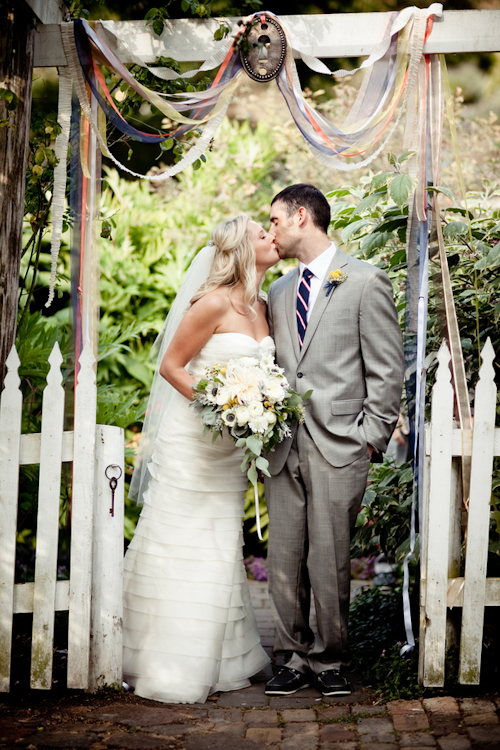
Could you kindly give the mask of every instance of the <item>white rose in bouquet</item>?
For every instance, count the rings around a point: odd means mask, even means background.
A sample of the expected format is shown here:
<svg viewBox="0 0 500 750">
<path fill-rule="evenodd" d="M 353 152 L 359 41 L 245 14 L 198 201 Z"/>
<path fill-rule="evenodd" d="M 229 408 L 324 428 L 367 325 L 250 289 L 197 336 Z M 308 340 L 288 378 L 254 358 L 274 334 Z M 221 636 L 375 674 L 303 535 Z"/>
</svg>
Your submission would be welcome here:
<svg viewBox="0 0 500 750">
<path fill-rule="evenodd" d="M 249 410 L 246 406 L 240 406 L 235 409 L 235 413 L 237 424 L 241 427 L 247 424 L 251 418 Z"/>
<path fill-rule="evenodd" d="M 261 401 L 253 401 L 248 404 L 247 408 L 251 418 L 261 417 L 264 411 L 264 407 Z"/>
<path fill-rule="evenodd" d="M 275 413 L 269 410 L 267 410 L 263 415 L 267 421 L 269 425 L 273 425 L 277 422 L 277 417 Z"/>
</svg>

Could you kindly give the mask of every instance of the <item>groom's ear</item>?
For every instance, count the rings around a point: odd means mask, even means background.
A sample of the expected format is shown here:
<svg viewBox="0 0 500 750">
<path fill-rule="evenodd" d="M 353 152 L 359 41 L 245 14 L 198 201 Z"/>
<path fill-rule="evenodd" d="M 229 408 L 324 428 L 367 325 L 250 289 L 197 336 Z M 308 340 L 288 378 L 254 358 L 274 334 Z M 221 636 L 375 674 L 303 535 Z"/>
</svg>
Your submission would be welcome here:
<svg viewBox="0 0 500 750">
<path fill-rule="evenodd" d="M 300 206 L 297 211 L 295 215 L 296 219 L 297 217 L 297 222 L 298 226 L 303 226 L 307 221 L 308 216 L 308 212 L 306 208 L 302 206 Z"/>
</svg>

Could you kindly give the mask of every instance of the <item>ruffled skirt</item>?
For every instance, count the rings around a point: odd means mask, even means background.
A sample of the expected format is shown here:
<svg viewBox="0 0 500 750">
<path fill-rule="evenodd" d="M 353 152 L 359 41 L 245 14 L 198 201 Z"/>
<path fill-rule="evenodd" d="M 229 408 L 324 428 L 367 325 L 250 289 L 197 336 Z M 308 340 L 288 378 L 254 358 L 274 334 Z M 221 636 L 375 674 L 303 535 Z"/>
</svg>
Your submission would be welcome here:
<svg viewBox="0 0 500 750">
<path fill-rule="evenodd" d="M 212 692 L 235 690 L 249 685 L 249 678 L 270 662 L 260 644 L 242 558 L 242 517 L 246 478 L 240 469 L 242 453 L 227 436 L 212 445 L 210 435 L 203 437 L 200 421 L 181 395 L 174 398 L 166 423 L 160 429 L 150 467 L 151 478 L 138 524 L 124 561 L 124 678 L 140 696 L 158 701 L 186 703 L 203 702 Z"/>
</svg>

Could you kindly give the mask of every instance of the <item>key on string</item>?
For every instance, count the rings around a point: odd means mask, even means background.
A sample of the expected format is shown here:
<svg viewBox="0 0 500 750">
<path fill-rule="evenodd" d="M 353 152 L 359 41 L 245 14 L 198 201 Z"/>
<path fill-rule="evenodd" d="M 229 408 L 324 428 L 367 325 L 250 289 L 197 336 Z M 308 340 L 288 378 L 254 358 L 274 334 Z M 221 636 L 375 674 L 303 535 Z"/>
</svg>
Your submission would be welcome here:
<svg viewBox="0 0 500 750">
<path fill-rule="evenodd" d="M 122 475 L 122 470 L 120 466 L 113 464 L 107 467 L 105 471 L 105 475 L 108 480 L 112 495 L 110 513 L 113 518 L 114 516 L 114 505 L 115 493 L 118 482 Z M 119 470 L 118 476 L 109 476 L 107 471 L 114 468 Z"/>
</svg>

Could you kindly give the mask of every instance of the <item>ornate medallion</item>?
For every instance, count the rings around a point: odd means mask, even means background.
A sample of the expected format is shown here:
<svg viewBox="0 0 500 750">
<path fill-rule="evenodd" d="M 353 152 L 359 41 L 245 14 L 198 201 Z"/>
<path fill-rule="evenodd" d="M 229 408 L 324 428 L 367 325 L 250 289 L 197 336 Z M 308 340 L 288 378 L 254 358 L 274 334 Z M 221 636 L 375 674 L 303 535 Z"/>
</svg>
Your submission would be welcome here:
<svg viewBox="0 0 500 750">
<path fill-rule="evenodd" d="M 257 22 L 250 30 L 248 34 L 248 52 L 240 54 L 243 67 L 249 76 L 255 81 L 268 81 L 274 79 L 279 73 L 284 63 L 287 45 L 284 32 L 280 24 L 274 19 L 264 14 L 258 14 Z"/>
</svg>

